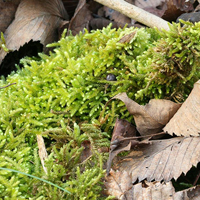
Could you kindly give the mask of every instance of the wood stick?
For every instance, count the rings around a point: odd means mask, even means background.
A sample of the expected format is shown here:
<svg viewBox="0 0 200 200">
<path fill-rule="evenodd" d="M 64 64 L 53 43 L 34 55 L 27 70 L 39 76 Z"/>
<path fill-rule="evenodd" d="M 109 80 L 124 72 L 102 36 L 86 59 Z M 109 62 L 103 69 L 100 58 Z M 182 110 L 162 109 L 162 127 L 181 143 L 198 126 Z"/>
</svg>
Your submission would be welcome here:
<svg viewBox="0 0 200 200">
<path fill-rule="evenodd" d="M 161 30 L 162 29 L 169 30 L 168 22 L 165 20 L 142 9 L 124 1 L 125 0 L 94 0 L 97 2 L 115 10 L 137 21 L 143 24 L 152 28 L 156 27 Z"/>
</svg>

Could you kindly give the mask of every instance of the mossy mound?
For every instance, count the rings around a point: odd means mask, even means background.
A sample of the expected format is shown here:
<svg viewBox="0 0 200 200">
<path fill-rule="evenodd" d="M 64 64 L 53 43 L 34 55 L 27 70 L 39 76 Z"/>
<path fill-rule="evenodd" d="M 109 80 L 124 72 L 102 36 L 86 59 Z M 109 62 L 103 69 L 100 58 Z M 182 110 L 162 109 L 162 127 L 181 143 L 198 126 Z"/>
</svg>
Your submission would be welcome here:
<svg viewBox="0 0 200 200">
<path fill-rule="evenodd" d="M 127 92 L 129 97 L 135 99 L 140 103 L 145 103 L 151 98 L 165 98 L 176 97 L 179 93 L 184 98 L 188 95 L 195 81 L 200 78 L 198 65 L 200 56 L 199 51 L 200 24 L 187 23 L 182 27 L 176 24 L 172 25 L 170 32 L 162 32 L 152 29 L 143 29 L 127 28 L 115 30 L 109 27 L 89 33 L 80 34 L 76 36 L 63 37 L 56 43 L 48 46 L 56 48 L 49 56 L 41 54 L 39 59 L 27 58 L 22 60 L 24 68 L 8 76 L 6 80 L 2 78 L 0 82 L 2 86 L 12 83 L 16 84 L 0 90 L 0 147 L 1 151 L 0 162 L 0 167 L 4 167 L 14 169 L 39 176 L 49 180 L 73 192 L 71 196 L 42 183 L 8 171 L 0 170 L 0 198 L 9 199 L 15 198 L 26 199 L 52 199 L 59 196 L 59 199 L 80 199 L 81 195 L 89 199 L 100 199 L 100 187 L 99 183 L 104 174 L 102 167 L 103 157 L 96 149 L 109 145 L 109 135 L 105 132 L 111 125 L 112 119 L 118 116 L 126 118 L 130 117 L 123 103 L 113 102 L 99 119 L 100 114 L 104 108 L 106 102 L 115 95 L 121 92 Z M 48 152 L 52 152 L 46 163 L 48 175 L 44 173 L 37 154 L 37 146 L 36 137 L 40 133 L 46 138 Z M 85 163 L 80 165 L 79 158 L 83 150 L 82 143 L 88 140 L 92 147 L 92 157 Z M 116 77 L 115 81 L 105 80 L 109 73 Z M 102 124 L 109 113 L 108 121 Z M 131 36 L 128 40 L 125 36 Z M 88 125 L 82 125 L 84 121 Z"/>
</svg>

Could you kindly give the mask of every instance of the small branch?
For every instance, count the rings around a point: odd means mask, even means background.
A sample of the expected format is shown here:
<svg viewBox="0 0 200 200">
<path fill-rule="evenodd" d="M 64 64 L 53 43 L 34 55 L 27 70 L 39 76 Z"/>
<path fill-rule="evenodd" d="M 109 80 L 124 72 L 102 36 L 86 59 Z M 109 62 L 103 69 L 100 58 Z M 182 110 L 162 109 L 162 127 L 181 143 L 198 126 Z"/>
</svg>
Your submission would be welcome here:
<svg viewBox="0 0 200 200">
<path fill-rule="evenodd" d="M 0 89 L 6 88 L 12 85 L 17 84 L 15 83 L 10 83 L 12 84 L 8 84 L 7 86 L 0 87 Z"/>
<path fill-rule="evenodd" d="M 153 28 L 156 27 L 159 29 L 162 29 L 169 30 L 168 22 L 167 21 L 148 12 L 142 9 L 124 1 L 125 0 L 94 0 L 97 2 L 115 10 L 145 25 Z"/>
</svg>

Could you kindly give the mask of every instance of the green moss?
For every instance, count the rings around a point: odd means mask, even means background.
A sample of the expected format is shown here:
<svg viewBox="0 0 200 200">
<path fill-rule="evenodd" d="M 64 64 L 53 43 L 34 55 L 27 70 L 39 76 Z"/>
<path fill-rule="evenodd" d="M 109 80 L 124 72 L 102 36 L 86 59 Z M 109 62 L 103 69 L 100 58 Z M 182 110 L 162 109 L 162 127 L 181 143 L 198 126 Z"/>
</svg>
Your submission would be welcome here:
<svg viewBox="0 0 200 200">
<path fill-rule="evenodd" d="M 98 149 L 109 145 L 109 135 L 114 119 L 118 116 L 128 119 L 130 116 L 122 102 L 114 101 L 102 112 L 107 101 L 115 95 L 121 92 L 126 92 L 130 98 L 135 99 L 140 103 L 145 103 L 151 98 L 176 98 L 179 94 L 184 100 L 191 90 L 193 84 L 199 77 L 199 51 L 200 23 L 193 25 L 188 23 L 183 26 L 172 24 L 170 32 L 162 32 L 152 29 L 143 29 L 127 28 L 115 30 L 109 27 L 89 33 L 86 31 L 76 36 L 63 37 L 56 43 L 48 45 L 56 49 L 48 56 L 40 53 L 40 59 L 30 58 L 25 58 L 21 61 L 25 67 L 8 76 L 6 81 L 3 77 L 0 81 L 1 87 L 11 82 L 16 84 L 0 90 L 0 166 L 13 169 L 32 174 L 50 181 L 72 192 L 72 196 L 51 186 L 8 171 L 0 171 L 0 198 L 41 199 L 82 199 L 100 199 L 101 181 L 104 175 L 102 164 L 106 160 L 106 155 L 98 153 Z M 46 161 L 48 176 L 44 173 L 38 156 L 36 138 L 37 133 L 44 136 L 48 152 L 50 155 Z M 80 164 L 80 158 L 83 152 L 83 141 L 89 141 L 92 151 L 91 158 Z M 128 42 L 121 42 L 125 35 L 135 32 Z M 116 75 L 116 81 L 107 81 L 106 78 L 109 73 Z"/>
</svg>

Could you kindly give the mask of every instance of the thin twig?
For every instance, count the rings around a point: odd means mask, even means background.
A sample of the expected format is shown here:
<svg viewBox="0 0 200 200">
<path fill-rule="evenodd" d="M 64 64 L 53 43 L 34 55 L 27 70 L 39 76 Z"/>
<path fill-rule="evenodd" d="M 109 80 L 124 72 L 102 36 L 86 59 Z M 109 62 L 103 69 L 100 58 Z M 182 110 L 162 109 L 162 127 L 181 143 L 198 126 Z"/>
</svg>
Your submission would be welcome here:
<svg viewBox="0 0 200 200">
<path fill-rule="evenodd" d="M 12 83 L 5 86 L 1 87 L 0 88 L 1 89 L 6 88 L 12 85 L 16 84 L 17 83 Z"/>
</svg>

